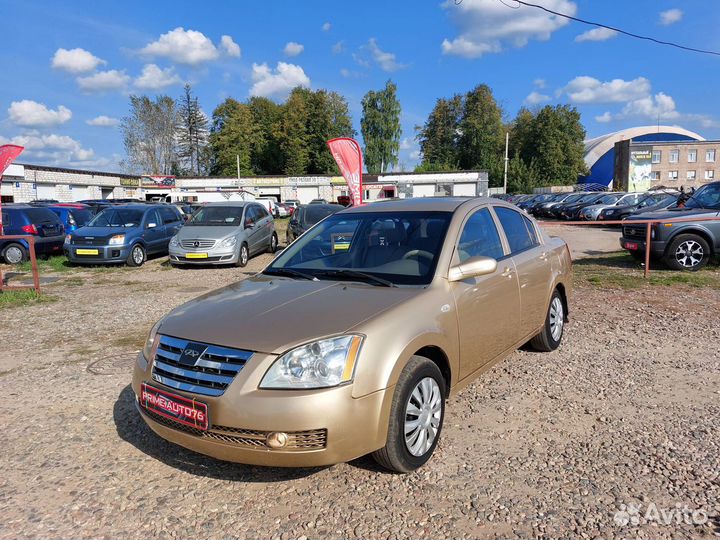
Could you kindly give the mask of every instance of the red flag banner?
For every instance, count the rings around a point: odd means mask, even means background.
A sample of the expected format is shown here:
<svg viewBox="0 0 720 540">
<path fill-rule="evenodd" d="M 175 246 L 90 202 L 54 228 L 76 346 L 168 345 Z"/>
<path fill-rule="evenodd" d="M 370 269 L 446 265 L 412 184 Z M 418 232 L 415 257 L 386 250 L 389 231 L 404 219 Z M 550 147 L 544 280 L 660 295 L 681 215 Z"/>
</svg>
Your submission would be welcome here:
<svg viewBox="0 0 720 540">
<path fill-rule="evenodd" d="M 354 140 L 350 138 L 337 138 L 326 142 L 344 178 L 348 185 L 353 206 L 358 206 L 362 204 L 362 154 L 359 144 Z"/>
<path fill-rule="evenodd" d="M 2 182 L 2 175 L 8 167 L 18 156 L 24 149 L 24 147 L 15 145 L 2 145 L 0 148 L 0 186 Z M 2 219 L 2 215 L 0 211 L 0 235 L 3 235 Z"/>
</svg>

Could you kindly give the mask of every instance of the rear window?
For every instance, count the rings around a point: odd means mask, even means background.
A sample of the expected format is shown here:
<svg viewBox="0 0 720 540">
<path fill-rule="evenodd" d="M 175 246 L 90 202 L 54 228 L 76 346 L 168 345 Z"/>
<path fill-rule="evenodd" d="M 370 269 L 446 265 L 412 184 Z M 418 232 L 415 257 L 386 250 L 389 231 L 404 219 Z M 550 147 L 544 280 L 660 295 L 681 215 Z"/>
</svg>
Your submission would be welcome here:
<svg viewBox="0 0 720 540">
<path fill-rule="evenodd" d="M 74 210 L 70 213 L 78 226 L 83 226 L 89 222 L 92 219 L 93 215 L 89 210 L 81 209 L 77 209 L 79 210 Z"/>
<path fill-rule="evenodd" d="M 314 225 L 329 215 L 333 214 L 343 209 L 343 207 L 339 206 L 307 206 L 303 215 L 303 221 L 304 225 L 309 226 Z"/>
<path fill-rule="evenodd" d="M 50 210 L 46 208 L 32 208 L 28 209 L 24 209 L 23 211 L 29 219 L 31 223 L 54 222 L 52 223 L 59 222 L 57 215 Z"/>
</svg>

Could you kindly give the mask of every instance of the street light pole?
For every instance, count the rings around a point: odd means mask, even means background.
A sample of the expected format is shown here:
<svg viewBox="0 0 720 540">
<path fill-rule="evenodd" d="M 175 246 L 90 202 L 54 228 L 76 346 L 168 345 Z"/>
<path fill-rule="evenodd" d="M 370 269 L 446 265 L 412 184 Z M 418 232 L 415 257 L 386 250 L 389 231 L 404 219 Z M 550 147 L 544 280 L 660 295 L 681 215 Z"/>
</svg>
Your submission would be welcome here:
<svg viewBox="0 0 720 540">
<path fill-rule="evenodd" d="M 505 156 L 504 159 L 504 193 L 507 193 L 507 183 L 508 163 L 509 159 L 508 158 L 509 136 L 509 132 L 506 132 Z"/>
</svg>

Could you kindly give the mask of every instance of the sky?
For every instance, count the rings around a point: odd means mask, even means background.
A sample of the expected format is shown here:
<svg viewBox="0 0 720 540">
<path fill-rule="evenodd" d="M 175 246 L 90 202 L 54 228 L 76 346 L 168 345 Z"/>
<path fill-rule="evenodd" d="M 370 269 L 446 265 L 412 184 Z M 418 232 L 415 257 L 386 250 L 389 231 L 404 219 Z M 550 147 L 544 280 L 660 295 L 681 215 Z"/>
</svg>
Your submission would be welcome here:
<svg viewBox="0 0 720 540">
<path fill-rule="evenodd" d="M 709 138 L 720 138 L 719 57 L 694 53 L 639 40 L 553 16 L 510 0 L 368 0 L 346 3 L 323 0 L 194 2 L 125 0 L 121 2 L 0 0 L 0 64 L 4 71 L 0 88 L 0 144 L 13 143 L 27 147 L 18 162 L 119 172 L 124 150 L 118 123 L 128 112 L 129 94 L 181 96 L 183 83 L 190 82 L 206 115 L 227 97 L 243 100 L 257 94 L 281 102 L 295 85 L 338 91 L 347 98 L 356 130 L 360 132 L 361 98 L 369 90 L 382 88 L 389 78 L 397 84 L 402 109 L 402 133 L 399 168 L 411 170 L 420 158 L 416 127 L 423 124 L 437 99 L 468 91 L 480 83 L 489 84 L 509 121 L 523 105 L 531 108 L 564 103 L 578 107 L 589 138 L 638 125 L 677 124 Z M 692 47 L 720 51 L 720 2 L 713 0 L 533 0 L 549 9 Z"/>
</svg>

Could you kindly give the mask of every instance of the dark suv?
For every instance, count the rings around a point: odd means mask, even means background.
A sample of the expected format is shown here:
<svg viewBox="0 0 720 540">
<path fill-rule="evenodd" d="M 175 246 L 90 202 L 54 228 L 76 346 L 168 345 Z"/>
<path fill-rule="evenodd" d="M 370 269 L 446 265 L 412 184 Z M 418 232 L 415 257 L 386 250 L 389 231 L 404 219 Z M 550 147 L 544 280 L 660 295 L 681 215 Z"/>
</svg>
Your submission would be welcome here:
<svg viewBox="0 0 720 540">
<path fill-rule="evenodd" d="M 720 253 L 720 182 L 714 182 L 703 186 L 685 202 L 684 206 L 656 212 L 649 212 L 634 216 L 629 216 L 627 220 L 665 220 L 695 218 L 718 218 L 718 221 L 692 221 L 677 223 L 660 223 L 652 225 L 650 250 L 651 255 L 660 257 L 671 269 L 695 271 L 705 266 L 713 255 Z M 644 258 L 647 226 L 640 224 L 623 225 L 623 234 L 620 241 L 622 247 L 638 258 Z"/>
<path fill-rule="evenodd" d="M 65 238 L 65 232 L 64 227 L 57 215 L 47 208 L 20 204 L 8 204 L 2 206 L 3 235 L 31 235 L 35 237 L 35 251 L 37 255 L 62 254 L 63 243 Z M 0 254 L 5 261 L 10 264 L 18 264 L 29 259 L 29 243 L 24 240 L 0 240 Z"/>
</svg>

